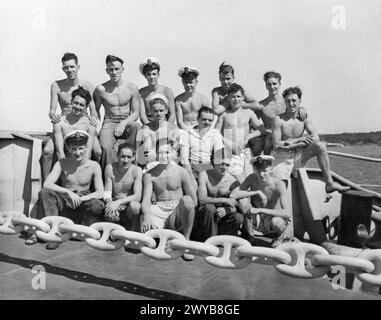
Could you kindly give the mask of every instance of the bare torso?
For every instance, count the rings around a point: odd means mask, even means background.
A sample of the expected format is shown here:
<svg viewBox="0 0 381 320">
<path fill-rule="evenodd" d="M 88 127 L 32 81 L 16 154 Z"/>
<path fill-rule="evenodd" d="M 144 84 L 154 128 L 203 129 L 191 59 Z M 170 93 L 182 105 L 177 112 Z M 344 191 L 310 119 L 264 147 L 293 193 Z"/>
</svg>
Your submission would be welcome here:
<svg viewBox="0 0 381 320">
<path fill-rule="evenodd" d="M 259 115 L 263 122 L 266 129 L 271 129 L 271 123 L 274 118 L 278 115 L 282 114 L 286 111 L 286 107 L 284 103 L 284 100 L 280 98 L 279 102 L 274 100 L 269 97 L 267 97 L 267 98 L 259 102 L 264 107 L 262 111 Z"/>
<path fill-rule="evenodd" d="M 130 103 L 134 94 L 136 93 L 136 86 L 128 82 L 124 82 L 121 84 L 115 85 L 109 81 L 104 83 L 96 88 L 97 92 L 101 98 L 103 105 L 105 109 L 105 119 L 110 118 L 126 118 L 130 115 L 131 107 Z"/>
<path fill-rule="evenodd" d="M 183 120 L 184 124 L 192 128 L 197 122 L 198 111 L 201 107 L 205 106 L 209 107 L 209 104 L 206 96 L 198 92 L 194 92 L 194 94 L 190 96 L 185 92 L 175 97 L 175 102 L 179 103 L 182 110 L 183 116 Z"/>
<path fill-rule="evenodd" d="M 72 191 L 81 192 L 81 191 L 88 192 L 90 189 L 90 185 L 93 179 L 95 171 L 94 167 L 97 163 L 94 161 L 89 160 L 85 163 L 80 165 L 75 164 L 73 160 L 69 158 L 65 158 L 60 161 L 62 172 L 60 177 L 61 179 L 61 186 Z"/>
<path fill-rule="evenodd" d="M 123 198 L 133 193 L 133 186 L 136 178 L 136 174 L 137 166 L 132 165 L 126 170 L 120 170 L 117 163 L 112 163 L 112 173 L 111 177 L 112 183 L 113 199 L 118 199 Z"/>
<path fill-rule="evenodd" d="M 77 89 L 81 86 L 88 90 L 92 95 L 93 88 L 92 84 L 87 81 L 79 79 L 78 78 L 78 83 L 74 85 L 67 79 L 62 79 L 64 80 L 59 80 L 55 82 L 58 92 L 58 102 L 61 108 L 61 113 L 62 115 L 66 115 L 70 113 L 72 109 L 71 104 L 72 96 L 71 96 L 73 91 Z"/>
<path fill-rule="evenodd" d="M 70 114 L 69 115 L 61 117 L 61 131 L 63 136 L 64 136 L 71 132 L 75 130 L 82 130 L 86 132 L 88 132 L 90 127 L 90 122 L 88 118 L 89 117 L 83 116 L 78 119 L 78 118 L 71 117 Z"/>
<path fill-rule="evenodd" d="M 251 191 L 262 191 L 266 195 L 267 199 L 267 203 L 266 208 L 270 209 L 274 209 L 278 203 L 279 197 L 279 191 L 277 185 L 277 183 L 275 179 L 271 177 L 267 177 L 266 181 L 258 181 L 255 176 L 256 175 L 251 174 L 248 178 L 248 182 Z M 261 199 L 256 196 L 255 197 L 251 197 L 251 201 L 254 206 L 258 208 L 263 207 L 261 204 Z"/>
<path fill-rule="evenodd" d="M 222 132 L 225 137 L 233 142 L 233 145 L 238 146 L 246 146 L 247 142 L 247 137 L 249 133 L 250 129 L 250 119 L 253 111 L 246 109 L 238 108 L 240 109 L 234 111 L 230 108 L 221 116 L 223 117 Z"/>
<path fill-rule="evenodd" d="M 185 169 L 176 164 L 169 164 L 166 169 L 164 165 L 159 165 L 150 170 L 149 172 L 152 176 L 153 190 L 156 196 L 157 201 L 165 201 L 172 200 L 179 201 L 183 197 L 182 180 L 184 175 L 182 173 Z"/>
<path fill-rule="evenodd" d="M 234 177 L 229 174 L 222 175 L 222 174 L 217 171 L 218 170 L 212 169 L 214 170 L 210 170 L 206 171 L 208 179 L 207 179 L 206 183 L 208 194 L 208 196 L 213 197 L 224 197 L 229 193 L 231 185 L 237 181 Z"/>
<path fill-rule="evenodd" d="M 286 140 L 292 138 L 298 138 L 302 136 L 304 132 L 305 128 L 305 123 L 301 121 L 297 118 L 291 118 L 286 115 L 287 114 L 283 114 L 280 116 L 281 130 L 282 135 L 281 140 Z"/>
</svg>

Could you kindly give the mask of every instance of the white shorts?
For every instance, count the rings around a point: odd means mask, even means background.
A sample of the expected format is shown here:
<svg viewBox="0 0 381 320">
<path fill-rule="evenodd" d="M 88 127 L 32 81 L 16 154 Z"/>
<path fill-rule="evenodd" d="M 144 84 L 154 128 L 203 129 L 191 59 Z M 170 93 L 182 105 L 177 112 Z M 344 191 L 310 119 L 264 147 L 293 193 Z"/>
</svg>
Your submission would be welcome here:
<svg viewBox="0 0 381 320">
<path fill-rule="evenodd" d="M 246 148 L 238 155 L 232 155 L 232 156 L 229 169 L 227 173 L 234 176 L 244 175 L 247 176 L 253 172 L 250 162 L 251 158 L 251 152 L 250 148 Z"/>
<path fill-rule="evenodd" d="M 175 229 L 175 221 L 177 212 L 179 209 L 179 201 L 175 201 L 159 201 L 154 205 L 151 206 L 151 214 L 152 224 L 159 229 L 166 228 L 171 229 Z"/>
<path fill-rule="evenodd" d="M 290 152 L 286 151 L 275 151 L 273 155 L 276 162 L 279 158 L 283 159 L 277 164 L 273 166 L 272 175 L 276 178 L 283 180 L 289 179 L 293 171 L 303 167 L 301 160 L 302 154 L 302 150 L 298 150 Z"/>
</svg>

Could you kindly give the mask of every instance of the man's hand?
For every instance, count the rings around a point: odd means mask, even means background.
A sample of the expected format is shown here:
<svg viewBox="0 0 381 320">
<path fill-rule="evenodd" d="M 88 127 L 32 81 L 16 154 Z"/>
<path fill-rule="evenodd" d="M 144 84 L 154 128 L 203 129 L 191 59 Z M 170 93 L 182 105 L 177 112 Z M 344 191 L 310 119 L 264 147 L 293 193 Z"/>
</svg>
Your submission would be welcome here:
<svg viewBox="0 0 381 320">
<path fill-rule="evenodd" d="M 259 197 L 261 201 L 261 207 L 266 207 L 267 203 L 267 197 L 262 191 L 258 190 L 259 191 L 255 191 L 254 194 L 255 195 Z"/>
<path fill-rule="evenodd" d="M 223 207 L 218 207 L 217 210 L 216 214 L 217 218 L 217 220 L 219 220 L 225 216 L 226 216 L 227 213 L 225 208 Z"/>
<path fill-rule="evenodd" d="M 72 208 L 75 209 L 81 205 L 82 201 L 82 200 L 79 195 L 78 195 L 71 191 L 69 191 L 68 195 L 72 203 Z"/>
<path fill-rule="evenodd" d="M 89 124 L 94 127 L 96 128 L 97 126 L 97 118 L 93 116 L 90 116 L 89 119 L 90 123 Z"/>
<path fill-rule="evenodd" d="M 303 107 L 299 107 L 297 111 L 297 118 L 301 121 L 303 122 L 304 121 L 307 119 L 307 112 L 305 108 Z"/>
<path fill-rule="evenodd" d="M 224 200 L 224 204 L 230 206 L 231 208 L 235 208 L 237 205 L 237 201 L 235 199 L 229 198 L 225 198 Z"/>
<path fill-rule="evenodd" d="M 152 229 L 155 229 L 155 226 L 152 225 L 152 221 L 150 217 L 146 216 L 143 216 L 141 224 L 141 232 L 144 233 Z"/>
<path fill-rule="evenodd" d="M 118 212 L 119 204 L 116 202 L 118 201 L 111 201 L 107 203 L 105 209 L 105 216 L 107 219 L 108 220 L 112 222 L 119 222 L 120 219 L 119 214 L 119 210 Z"/>
<path fill-rule="evenodd" d="M 115 128 L 114 133 L 114 135 L 117 137 L 119 137 L 123 135 L 125 129 L 125 125 L 121 124 L 120 124 Z"/>
<path fill-rule="evenodd" d="M 306 143 L 304 144 L 309 145 L 314 141 L 314 137 L 310 135 L 306 135 L 308 136 L 305 136 L 301 138 L 301 142 Z"/>
<path fill-rule="evenodd" d="M 51 123 L 55 124 L 59 122 L 60 122 L 60 115 L 58 114 L 49 114 L 50 120 L 51 118 Z"/>
<path fill-rule="evenodd" d="M 232 146 L 232 154 L 235 155 L 239 155 L 242 151 L 244 148 L 244 146 L 242 145 L 234 145 L 236 146 Z"/>
</svg>

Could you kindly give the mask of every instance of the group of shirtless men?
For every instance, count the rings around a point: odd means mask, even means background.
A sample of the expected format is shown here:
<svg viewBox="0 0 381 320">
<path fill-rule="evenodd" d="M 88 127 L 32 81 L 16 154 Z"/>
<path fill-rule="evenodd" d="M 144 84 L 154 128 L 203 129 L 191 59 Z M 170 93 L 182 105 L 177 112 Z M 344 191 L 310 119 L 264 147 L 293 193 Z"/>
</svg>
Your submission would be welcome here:
<svg viewBox="0 0 381 320">
<path fill-rule="evenodd" d="M 128 230 L 144 232 L 154 228 L 167 228 L 179 231 L 188 239 L 201 241 L 218 234 L 240 235 L 249 240 L 252 245 L 256 244 L 255 231 L 274 236 L 273 247 L 282 242 L 290 216 L 290 205 L 287 198 L 285 182 L 296 169 L 305 166 L 309 158 L 316 157 L 325 179 L 327 193 L 347 189 L 332 180 L 326 146 L 320 141 L 316 130 L 301 103 L 302 91 L 297 87 L 291 87 L 280 93 L 281 75 L 273 70 L 264 74 L 264 81 L 269 96 L 258 103 L 236 82 L 233 66 L 223 63 L 219 66 L 219 78 L 221 85 L 212 90 L 212 106 L 204 94 L 197 91 L 199 71 L 189 65 L 178 70 L 185 91 L 175 98 L 170 88 L 159 84 L 160 62 L 154 57 L 147 58 L 138 67 L 149 84 L 140 89 L 134 84 L 123 79 L 124 63 L 121 58 L 109 54 L 106 58 L 106 72 L 111 79 L 95 88 L 90 83 L 78 78 L 79 67 L 77 55 L 68 52 L 61 59 L 66 78 L 52 83 L 49 116 L 53 125 L 53 138 L 46 143 L 43 155 L 44 185 L 39 194 L 38 211 L 40 216 L 63 215 L 78 223 L 86 225 L 101 221 L 119 223 Z M 32 234 L 25 243 L 32 244 L 38 240 Z M 46 248 L 55 249 L 59 244 L 49 242 Z M 104 119 L 101 123 L 101 105 L 104 109 Z M 57 114 L 57 105 L 61 106 L 61 114 Z M 193 258 L 185 255 L 184 260 Z"/>
</svg>

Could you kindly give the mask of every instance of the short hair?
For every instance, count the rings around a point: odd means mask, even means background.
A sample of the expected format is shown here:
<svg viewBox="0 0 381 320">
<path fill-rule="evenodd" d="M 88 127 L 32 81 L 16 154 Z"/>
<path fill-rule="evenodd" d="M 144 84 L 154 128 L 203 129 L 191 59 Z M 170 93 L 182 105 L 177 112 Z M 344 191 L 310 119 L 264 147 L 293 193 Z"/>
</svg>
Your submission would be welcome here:
<svg viewBox="0 0 381 320">
<path fill-rule="evenodd" d="M 72 100 L 76 97 L 74 96 L 79 96 L 84 99 L 86 100 L 86 105 L 90 105 L 89 104 L 92 100 L 92 98 L 90 92 L 88 90 L 81 86 L 79 86 L 78 89 L 77 89 L 73 91 L 71 97 L 72 95 Z"/>
<path fill-rule="evenodd" d="M 295 86 L 296 87 L 290 87 L 284 90 L 282 94 L 283 98 L 287 98 L 285 97 L 291 94 L 296 94 L 300 100 L 302 96 L 302 91 L 299 87 Z"/>
<path fill-rule="evenodd" d="M 198 118 L 200 118 L 202 113 L 213 114 L 214 114 L 213 109 L 209 107 L 205 106 L 201 107 L 198 111 Z"/>
<path fill-rule="evenodd" d="M 172 147 L 173 149 L 177 149 L 177 141 L 170 139 L 166 137 L 162 138 L 161 138 L 156 141 L 156 147 L 155 145 L 156 150 L 156 154 L 158 154 L 159 148 L 164 145 L 168 145 Z"/>
<path fill-rule="evenodd" d="M 168 107 L 166 103 L 163 99 L 159 98 L 156 98 L 152 99 L 149 103 L 149 104 L 151 107 L 155 104 L 161 104 L 165 106 L 167 109 Z"/>
<path fill-rule="evenodd" d="M 229 95 L 233 93 L 235 93 L 239 91 L 240 91 L 244 96 L 245 92 L 242 86 L 236 83 L 233 83 L 230 87 L 228 93 Z"/>
<path fill-rule="evenodd" d="M 279 83 L 281 80 L 281 75 L 277 72 L 273 71 L 269 71 L 264 74 L 263 79 L 265 82 L 269 79 L 271 78 L 275 78 L 278 79 Z"/>
<path fill-rule="evenodd" d="M 219 67 L 219 73 L 225 74 L 230 73 L 232 73 L 234 76 L 234 68 L 230 65 L 224 63 L 226 62 L 222 62 L 222 63 Z"/>
<path fill-rule="evenodd" d="M 160 71 L 160 66 L 158 64 L 154 63 L 149 63 L 151 64 L 147 64 L 143 67 L 143 71 L 142 69 L 144 76 L 147 72 L 151 71 L 156 70 L 158 70 L 159 73 Z"/>
<path fill-rule="evenodd" d="M 65 61 L 74 60 L 77 65 L 78 65 L 78 58 L 74 53 L 66 52 L 61 59 L 61 62 L 64 63 Z"/>
<path fill-rule="evenodd" d="M 120 62 L 123 66 L 124 61 L 120 58 L 116 56 L 112 55 L 107 55 L 106 60 L 106 64 L 112 62 Z"/>
<path fill-rule="evenodd" d="M 127 143 L 122 143 L 124 144 L 120 144 L 118 147 L 117 153 L 118 157 L 123 149 L 127 149 L 131 150 L 134 156 L 135 156 L 135 150 L 131 145 Z"/>
</svg>

